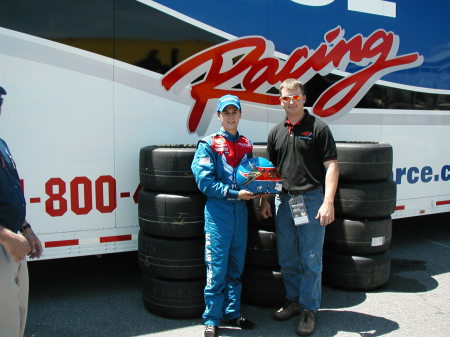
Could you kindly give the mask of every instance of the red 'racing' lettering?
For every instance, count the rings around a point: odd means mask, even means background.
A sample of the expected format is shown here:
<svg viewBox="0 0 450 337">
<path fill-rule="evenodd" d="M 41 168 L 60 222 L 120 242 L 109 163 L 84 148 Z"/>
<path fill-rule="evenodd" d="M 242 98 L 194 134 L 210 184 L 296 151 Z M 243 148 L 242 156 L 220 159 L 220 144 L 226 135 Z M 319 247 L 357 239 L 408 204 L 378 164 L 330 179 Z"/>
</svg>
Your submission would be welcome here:
<svg viewBox="0 0 450 337">
<path fill-rule="evenodd" d="M 188 119 L 188 129 L 191 133 L 196 131 L 205 109 L 208 100 L 218 98 L 225 94 L 231 93 L 239 96 L 241 100 L 264 104 L 279 105 L 278 97 L 267 93 L 268 89 L 290 77 L 299 78 L 304 84 L 316 74 L 325 75 L 336 69 L 345 70 L 350 62 L 365 68 L 342 79 L 324 91 L 313 106 L 313 113 L 319 116 L 336 118 L 345 114 L 353 108 L 376 81 L 386 74 L 399 70 L 416 67 L 423 63 L 423 57 L 417 53 L 397 56 L 399 37 L 393 33 L 379 29 L 366 38 L 359 33 L 348 40 L 344 39 L 344 30 L 339 26 L 325 34 L 325 42 L 320 44 L 315 51 L 304 45 L 294 50 L 286 61 L 274 57 L 274 47 L 272 42 L 258 36 L 243 37 L 214 46 L 191 57 L 170 70 L 162 79 L 162 84 L 166 90 L 180 91 L 201 75 L 205 75 L 202 80 L 192 85 L 191 95 L 195 102 Z M 232 89 L 240 82 L 242 89 Z M 234 65 L 233 58 L 241 57 Z"/>
</svg>

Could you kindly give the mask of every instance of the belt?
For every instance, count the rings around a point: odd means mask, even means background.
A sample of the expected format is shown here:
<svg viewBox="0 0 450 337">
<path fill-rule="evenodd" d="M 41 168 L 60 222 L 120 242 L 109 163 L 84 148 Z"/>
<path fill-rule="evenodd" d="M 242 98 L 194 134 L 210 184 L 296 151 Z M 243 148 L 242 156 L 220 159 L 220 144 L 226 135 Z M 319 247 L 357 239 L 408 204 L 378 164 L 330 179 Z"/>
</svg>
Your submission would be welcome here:
<svg viewBox="0 0 450 337">
<path fill-rule="evenodd" d="M 321 187 L 319 186 L 314 186 L 314 187 L 304 190 L 288 190 L 284 188 L 282 188 L 282 194 L 296 195 L 305 194 L 305 193 L 313 191 Z"/>
</svg>

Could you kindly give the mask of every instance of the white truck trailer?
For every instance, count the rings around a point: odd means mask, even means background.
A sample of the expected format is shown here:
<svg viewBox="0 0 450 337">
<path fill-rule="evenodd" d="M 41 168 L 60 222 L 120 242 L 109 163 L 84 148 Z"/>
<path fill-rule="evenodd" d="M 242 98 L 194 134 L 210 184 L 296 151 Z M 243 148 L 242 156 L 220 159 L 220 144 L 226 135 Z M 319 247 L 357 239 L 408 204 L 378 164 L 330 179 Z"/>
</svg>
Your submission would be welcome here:
<svg viewBox="0 0 450 337">
<path fill-rule="evenodd" d="M 195 144 L 200 137 L 218 129 L 219 125 L 214 116 L 215 101 L 226 92 L 238 95 L 244 104 L 240 131 L 255 142 L 264 142 L 271 127 L 284 116 L 275 90 L 286 77 L 298 78 L 305 83 L 308 109 L 330 125 L 336 140 L 382 142 L 390 143 L 394 149 L 393 178 L 397 184 L 397 204 L 393 219 L 450 211 L 450 25 L 447 17 L 450 4 L 444 1 L 352 0 L 268 0 L 264 1 L 142 0 L 17 0 L 2 2 L 0 13 L 0 83 L 7 91 L 0 123 L 0 134 L 8 143 L 19 169 L 27 202 L 27 217 L 45 246 L 43 259 L 137 250 L 137 198 L 139 187 L 138 156 L 141 147 L 162 144 Z"/>
</svg>

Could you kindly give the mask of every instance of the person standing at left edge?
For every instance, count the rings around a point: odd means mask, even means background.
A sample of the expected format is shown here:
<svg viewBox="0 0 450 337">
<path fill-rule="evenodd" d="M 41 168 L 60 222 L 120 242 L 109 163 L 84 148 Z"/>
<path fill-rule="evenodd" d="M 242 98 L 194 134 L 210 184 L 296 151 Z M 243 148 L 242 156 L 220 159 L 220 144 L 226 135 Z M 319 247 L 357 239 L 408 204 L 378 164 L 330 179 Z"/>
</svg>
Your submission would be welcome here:
<svg viewBox="0 0 450 337">
<path fill-rule="evenodd" d="M 239 98 L 232 95 L 225 95 L 218 100 L 217 107 L 217 116 L 221 123 L 222 127 L 219 131 L 204 138 L 198 142 L 191 168 L 200 191 L 206 195 L 207 199 L 204 212 L 205 220 L 205 262 L 207 269 L 207 278 L 204 293 L 206 307 L 203 316 L 205 326 L 204 337 L 215 337 L 221 320 L 226 324 L 246 329 L 254 329 L 254 323 L 247 319 L 242 317 L 240 311 L 240 302 L 242 286 L 240 278 L 244 268 L 244 264 L 247 239 L 247 207 L 245 201 L 256 197 L 253 193 L 239 189 L 236 183 L 235 173 L 240 163 L 244 160 L 252 157 L 253 145 L 248 139 L 238 133 L 238 124 L 241 117 L 241 107 Z"/>
<path fill-rule="evenodd" d="M 0 138 L 0 337 L 22 337 L 24 333 L 27 314 L 29 284 L 27 264 L 25 259 L 26 255 L 32 258 L 39 258 L 42 253 L 41 242 L 34 233 L 30 225 L 25 219 L 26 210 L 25 201 L 16 167 L 6 142 Z M 5 89 L 0 86 L 0 115 L 2 110 L 3 97 L 6 93 Z"/>
</svg>

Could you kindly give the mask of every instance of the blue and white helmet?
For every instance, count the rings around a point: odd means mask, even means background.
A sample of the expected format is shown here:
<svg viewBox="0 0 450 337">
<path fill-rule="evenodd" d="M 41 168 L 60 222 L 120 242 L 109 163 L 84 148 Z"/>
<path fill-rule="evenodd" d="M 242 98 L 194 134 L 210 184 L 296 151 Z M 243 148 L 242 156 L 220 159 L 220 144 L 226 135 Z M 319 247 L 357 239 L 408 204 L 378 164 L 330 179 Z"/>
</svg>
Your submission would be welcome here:
<svg viewBox="0 0 450 337">
<path fill-rule="evenodd" d="M 276 194 L 281 193 L 282 187 L 282 179 L 276 167 L 267 159 L 263 157 L 254 157 L 256 158 L 251 158 L 244 161 L 238 166 L 236 173 L 236 180 L 239 187 L 255 194 Z"/>
</svg>

